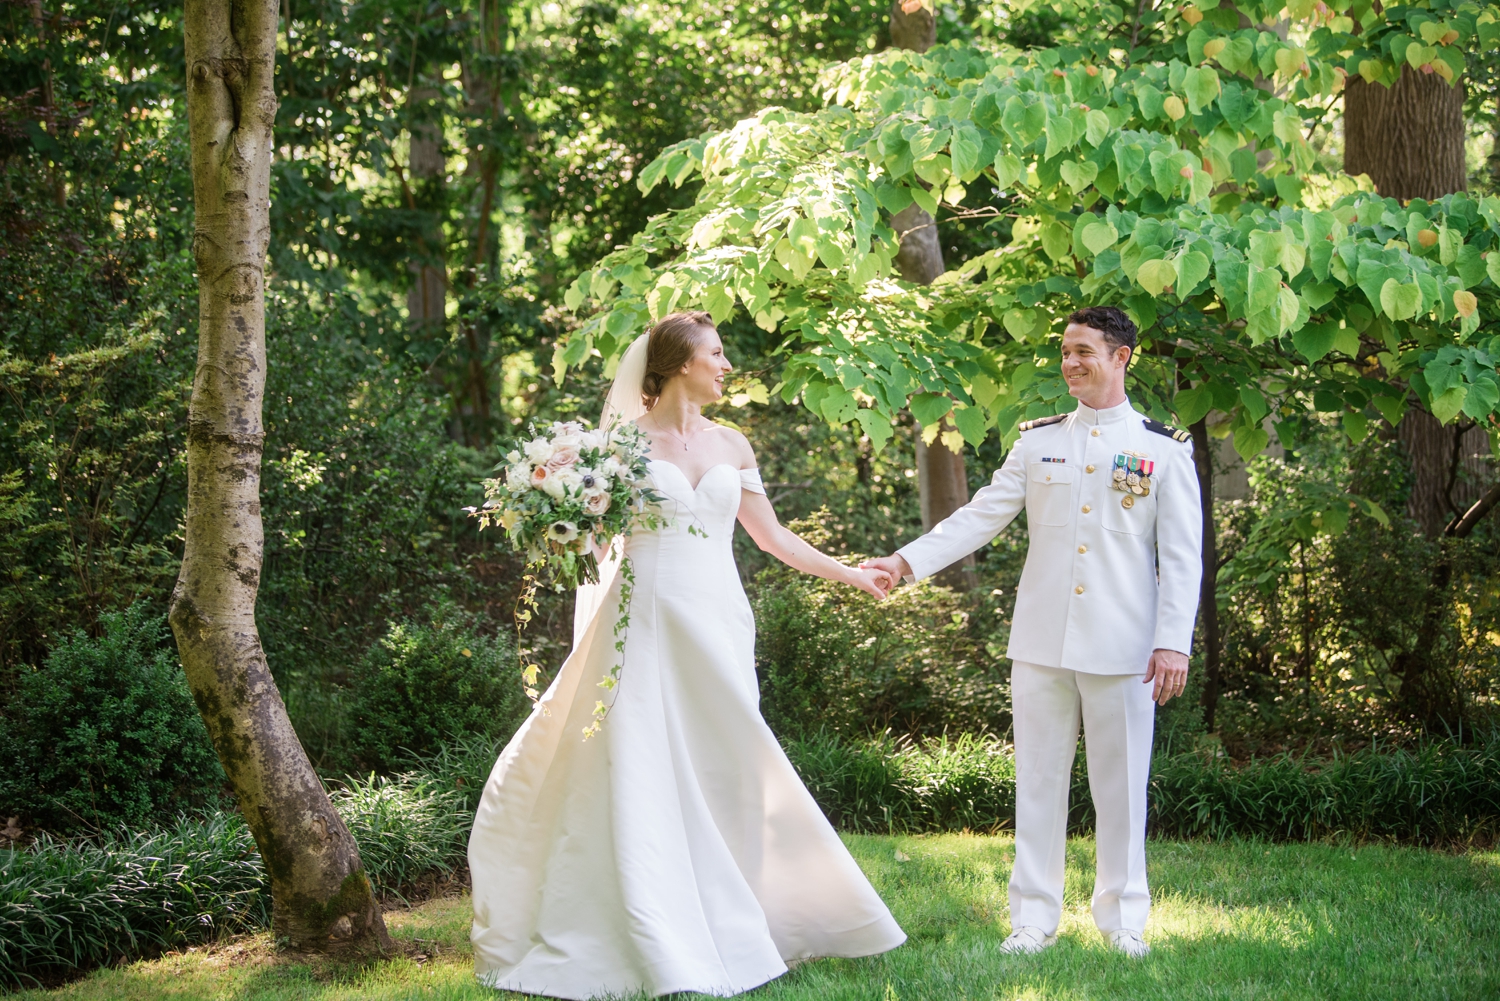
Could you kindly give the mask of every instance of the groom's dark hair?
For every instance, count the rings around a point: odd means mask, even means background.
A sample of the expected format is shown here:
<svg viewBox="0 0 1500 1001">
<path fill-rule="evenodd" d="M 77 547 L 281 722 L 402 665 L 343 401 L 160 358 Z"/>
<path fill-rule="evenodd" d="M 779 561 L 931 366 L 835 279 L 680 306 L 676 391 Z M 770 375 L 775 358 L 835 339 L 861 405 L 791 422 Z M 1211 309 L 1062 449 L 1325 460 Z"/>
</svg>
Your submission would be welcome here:
<svg viewBox="0 0 1500 1001">
<path fill-rule="evenodd" d="M 1067 324 L 1076 324 L 1094 329 L 1100 332 L 1108 344 L 1113 348 L 1124 346 L 1129 348 L 1133 358 L 1137 345 L 1137 327 L 1123 311 L 1116 307 L 1108 306 L 1092 306 L 1077 310 L 1067 317 Z"/>
</svg>

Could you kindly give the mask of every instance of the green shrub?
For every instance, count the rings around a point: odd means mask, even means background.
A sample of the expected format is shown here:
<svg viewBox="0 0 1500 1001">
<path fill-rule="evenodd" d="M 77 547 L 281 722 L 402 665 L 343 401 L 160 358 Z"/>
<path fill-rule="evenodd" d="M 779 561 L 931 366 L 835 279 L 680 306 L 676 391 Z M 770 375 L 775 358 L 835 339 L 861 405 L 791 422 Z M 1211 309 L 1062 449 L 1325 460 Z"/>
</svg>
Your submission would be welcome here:
<svg viewBox="0 0 1500 1001">
<path fill-rule="evenodd" d="M 102 835 L 96 842 L 60 843 L 45 837 L 23 850 L 0 850 L 0 988 L 32 985 L 124 957 L 132 957 L 268 925 L 270 901 L 261 861 L 247 828 L 236 814 L 218 814 L 202 820 L 179 818 L 173 825 L 147 833 Z"/>
<path fill-rule="evenodd" d="M 1182 754 L 1154 760 L 1150 806 L 1153 833 L 1182 837 L 1258 836 L 1281 840 L 1303 840 L 1336 835 L 1403 840 L 1431 844 L 1494 839 L 1500 832 L 1500 740 L 1495 735 L 1471 747 L 1448 741 L 1431 741 L 1410 749 L 1385 750 L 1375 747 L 1321 761 L 1286 754 L 1236 767 L 1221 759 Z"/>
<path fill-rule="evenodd" d="M 57 645 L 40 668 L 22 671 L 0 732 L 0 755 L 8 764 L 0 775 L 0 814 L 16 814 L 52 831 L 103 830 L 122 824 L 134 826 L 181 811 L 218 804 L 225 779 L 168 637 L 165 620 L 140 602 L 123 612 L 100 616 L 102 637 L 95 639 L 78 630 Z"/>
<path fill-rule="evenodd" d="M 446 741 L 431 754 L 420 756 L 414 763 L 414 771 L 427 777 L 435 788 L 452 791 L 462 798 L 463 807 L 471 817 L 477 809 L 486 782 L 501 752 L 512 734 L 507 732 L 495 737 L 478 734 L 459 735 Z"/>
<path fill-rule="evenodd" d="M 924 583 L 899 589 L 879 604 L 857 590 L 776 565 L 758 574 L 751 594 L 757 622 L 757 669 L 760 680 L 762 710 L 770 727 L 784 738 L 825 730 L 850 738 L 882 730 L 932 736 L 946 732 L 1006 732 L 1009 727 L 1009 665 L 994 635 L 994 602 Z"/>
<path fill-rule="evenodd" d="M 393 778 L 372 775 L 362 779 L 352 777 L 330 797 L 357 842 L 365 871 L 380 894 L 397 896 L 419 878 L 433 872 L 450 873 L 465 865 L 467 838 L 473 815 L 462 796 L 422 773 L 409 773 Z"/>
<path fill-rule="evenodd" d="M 371 648 L 355 675 L 350 696 L 350 728 L 352 749 L 361 771 L 394 772 L 414 757 L 432 753 L 445 741 L 465 735 L 510 735 L 530 709 L 508 641 L 479 634 L 474 618 L 455 605 L 444 603 L 430 609 L 430 620 L 405 620 L 391 625 L 384 638 Z"/>
<path fill-rule="evenodd" d="M 1494 737 L 1473 747 L 1437 741 L 1409 750 L 1368 749 L 1321 762 L 1287 755 L 1237 766 L 1195 751 L 1155 756 L 1149 794 L 1149 829 L 1153 834 L 1174 837 L 1259 837 L 1277 840 L 1308 840 L 1332 836 L 1408 841 L 1428 844 L 1493 840 L 1500 831 L 1500 741 Z M 882 735 L 852 742 L 825 732 L 784 741 L 788 756 L 830 821 L 842 829 L 871 832 L 898 831 L 993 830 L 1013 825 L 1015 773 L 1012 748 L 996 739 L 967 736 L 921 742 Z M 1091 831 L 1094 820 L 1084 754 L 1080 746 L 1071 781 L 1069 829 L 1072 834 Z"/>
</svg>

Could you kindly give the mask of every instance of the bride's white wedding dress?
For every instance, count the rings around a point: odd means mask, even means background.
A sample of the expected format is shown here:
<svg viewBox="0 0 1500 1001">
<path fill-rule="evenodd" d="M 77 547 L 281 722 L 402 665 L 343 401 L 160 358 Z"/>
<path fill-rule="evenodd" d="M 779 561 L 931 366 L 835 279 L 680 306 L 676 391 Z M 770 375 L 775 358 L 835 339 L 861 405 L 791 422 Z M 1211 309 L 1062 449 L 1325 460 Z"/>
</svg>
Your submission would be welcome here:
<svg viewBox="0 0 1500 1001">
<path fill-rule="evenodd" d="M 619 687 L 601 733 L 585 742 L 582 736 L 614 657 L 620 579 L 582 590 L 574 650 L 532 714 L 500 756 L 483 793 L 468 849 L 473 891 L 473 942 L 477 977 L 488 986 L 570 999 L 690 991 L 727 997 L 784 974 L 790 960 L 826 956 L 858 957 L 890 950 L 905 937 L 799 779 L 759 712 L 754 660 L 754 621 L 733 560 L 731 539 L 743 488 L 763 493 L 758 473 L 724 464 L 710 468 L 695 489 L 676 464 L 651 461 L 651 478 L 677 516 L 668 528 L 631 535 L 624 548 L 636 575 Z"/>
</svg>

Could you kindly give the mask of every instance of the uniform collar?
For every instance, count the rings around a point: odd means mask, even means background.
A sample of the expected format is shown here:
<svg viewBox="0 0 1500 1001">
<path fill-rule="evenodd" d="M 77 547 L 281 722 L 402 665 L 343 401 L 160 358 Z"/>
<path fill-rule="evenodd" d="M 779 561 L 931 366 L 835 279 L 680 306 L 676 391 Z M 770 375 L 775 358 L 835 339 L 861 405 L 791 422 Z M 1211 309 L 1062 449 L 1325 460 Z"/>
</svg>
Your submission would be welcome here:
<svg viewBox="0 0 1500 1001">
<path fill-rule="evenodd" d="M 1100 410 L 1095 410 L 1079 401 L 1074 415 L 1078 421 L 1086 425 L 1111 424 L 1123 422 L 1135 413 L 1127 396 L 1125 401 L 1113 407 Z"/>
</svg>

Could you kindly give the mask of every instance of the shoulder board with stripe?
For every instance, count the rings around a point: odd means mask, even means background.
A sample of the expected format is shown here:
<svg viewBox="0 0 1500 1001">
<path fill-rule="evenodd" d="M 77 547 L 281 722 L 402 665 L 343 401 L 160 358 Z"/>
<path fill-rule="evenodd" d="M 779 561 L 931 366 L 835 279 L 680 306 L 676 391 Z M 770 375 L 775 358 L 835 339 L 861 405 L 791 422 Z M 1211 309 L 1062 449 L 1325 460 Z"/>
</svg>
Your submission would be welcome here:
<svg viewBox="0 0 1500 1001">
<path fill-rule="evenodd" d="M 1143 422 L 1146 429 L 1155 433 L 1169 437 L 1178 442 L 1188 442 L 1191 438 L 1191 433 L 1187 430 L 1179 428 L 1148 418 Z"/>
<path fill-rule="evenodd" d="M 1055 415 L 1022 422 L 1018 426 L 1018 431 L 1023 432 L 1058 423 L 1064 420 L 1070 415 L 1066 414 Z"/>
</svg>

